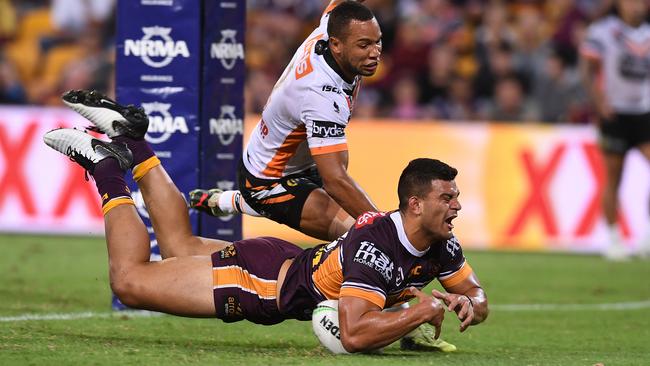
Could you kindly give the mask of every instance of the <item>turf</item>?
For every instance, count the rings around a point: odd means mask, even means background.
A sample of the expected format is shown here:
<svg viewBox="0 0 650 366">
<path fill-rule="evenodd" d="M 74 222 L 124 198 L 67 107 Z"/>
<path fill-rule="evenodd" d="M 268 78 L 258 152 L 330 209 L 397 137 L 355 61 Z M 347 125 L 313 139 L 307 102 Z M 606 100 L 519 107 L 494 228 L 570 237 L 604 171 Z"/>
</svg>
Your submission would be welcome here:
<svg viewBox="0 0 650 366">
<path fill-rule="evenodd" d="M 294 364 L 317 365 L 394 365 L 398 364 L 469 365 L 644 365 L 650 364 L 650 309 L 610 310 L 578 310 L 510 311 L 498 306 L 506 304 L 590 304 L 650 301 L 650 262 L 638 260 L 624 263 L 610 263 L 594 256 L 518 253 L 470 252 L 465 254 L 479 276 L 494 308 L 487 322 L 462 334 L 458 333 L 458 321 L 449 313 L 446 319 L 442 337 L 458 346 L 459 351 L 453 354 L 404 352 L 394 345 L 379 355 L 333 356 L 319 346 L 307 322 L 288 321 L 273 327 L 259 326 L 243 322 L 231 324 L 209 319 L 186 319 L 169 316 L 137 317 L 119 314 L 105 318 L 89 318 L 73 320 L 45 320 L 7 321 L 7 317 L 15 317 L 27 314 L 76 314 L 84 312 L 109 313 L 110 294 L 107 279 L 106 250 L 102 238 L 16 236 L 0 234 L 0 365 L 143 365 L 212 364 L 279 365 Z"/>
</svg>

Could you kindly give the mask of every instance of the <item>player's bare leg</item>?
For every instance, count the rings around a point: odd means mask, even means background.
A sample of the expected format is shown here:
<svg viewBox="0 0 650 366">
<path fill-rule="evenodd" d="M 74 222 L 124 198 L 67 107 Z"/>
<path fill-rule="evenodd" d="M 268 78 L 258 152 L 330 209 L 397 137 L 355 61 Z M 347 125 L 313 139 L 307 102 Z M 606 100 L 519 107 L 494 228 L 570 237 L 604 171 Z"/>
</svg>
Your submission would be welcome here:
<svg viewBox="0 0 650 366">
<path fill-rule="evenodd" d="M 602 197 L 603 209 L 604 215 L 607 223 L 608 237 L 608 246 L 603 253 L 606 258 L 612 260 L 622 260 L 626 258 L 628 254 L 623 244 L 621 234 L 617 222 L 618 200 L 618 191 L 620 184 L 625 155 L 605 152 L 603 155 L 607 178 Z"/>
<path fill-rule="evenodd" d="M 125 304 L 131 307 L 165 312 L 180 315 L 202 317 L 214 316 L 215 312 L 212 295 L 212 265 L 210 256 L 194 256 L 168 259 L 160 262 L 149 262 L 149 240 L 147 231 L 136 211 L 127 186 L 124 180 L 124 172 L 132 165 L 133 159 L 131 151 L 123 144 L 100 141 L 81 131 L 73 129 L 58 129 L 47 133 L 44 137 L 46 144 L 77 162 L 93 176 L 102 200 L 102 210 L 105 216 L 106 235 L 109 257 L 109 270 L 112 289 Z"/>
<path fill-rule="evenodd" d="M 148 126 L 148 118 L 142 109 L 134 106 L 123 106 L 101 94 L 93 91 L 73 90 L 66 93 L 62 98 L 64 103 L 93 123 L 92 129 L 105 134 L 114 141 L 126 144 L 133 154 L 133 169 L 134 177 L 140 188 L 155 231 L 162 258 L 195 255 L 206 255 L 224 248 L 229 242 L 192 236 L 185 200 L 156 158 L 152 149 L 144 139 Z"/>
<path fill-rule="evenodd" d="M 149 262 L 150 249 L 148 233 L 133 205 L 120 205 L 110 210 L 105 216 L 105 227 L 109 258 L 109 268 L 111 288 L 122 302 L 132 308 L 152 310 L 178 315 L 197 317 L 215 317 L 215 311 L 212 290 L 212 263 L 210 255 L 167 258 L 158 262 Z"/>
<path fill-rule="evenodd" d="M 355 221 L 352 217 L 339 206 L 324 190 L 319 188 L 312 191 L 309 195 L 303 207 L 300 224 L 300 231 L 308 235 L 325 240 L 334 240 L 349 230 Z"/>
<path fill-rule="evenodd" d="M 641 257 L 650 258 L 650 226 L 646 232 L 643 239 L 641 241 L 639 248 L 639 254 Z M 650 164 L 650 143 L 645 143 L 638 146 L 639 150 Z M 650 209 L 650 204 L 649 207 Z"/>
<path fill-rule="evenodd" d="M 214 252 L 221 250 L 231 243 L 227 241 L 199 237 L 192 234 L 186 202 L 181 194 L 167 173 L 161 165 L 157 165 L 146 172 L 137 182 L 140 189 L 155 232 L 156 236 L 163 258 L 196 255 L 209 255 Z"/>
</svg>

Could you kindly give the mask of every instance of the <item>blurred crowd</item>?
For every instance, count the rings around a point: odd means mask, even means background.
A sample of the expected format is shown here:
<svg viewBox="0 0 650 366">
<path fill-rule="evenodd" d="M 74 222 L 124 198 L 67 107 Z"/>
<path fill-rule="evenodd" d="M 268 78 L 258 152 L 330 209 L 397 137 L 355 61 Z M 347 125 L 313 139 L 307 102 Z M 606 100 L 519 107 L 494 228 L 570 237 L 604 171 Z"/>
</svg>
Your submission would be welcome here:
<svg viewBox="0 0 650 366">
<path fill-rule="evenodd" d="M 365 4 L 374 11 L 382 29 L 384 49 L 379 70 L 375 76 L 365 79 L 355 107 L 355 118 L 438 119 L 464 121 L 482 120 L 520 122 L 530 121 L 584 123 L 594 118 L 578 73 L 578 47 L 589 23 L 607 13 L 611 7 L 611 0 L 494 1 L 482 0 L 366 0 Z M 113 95 L 115 0 L 0 0 L 0 104 L 24 104 L 57 105 L 64 90 L 94 88 Z M 247 74 L 245 97 L 247 113 L 260 113 L 275 82 L 299 45 L 316 25 L 327 0 L 248 0 L 246 52 Z"/>
</svg>

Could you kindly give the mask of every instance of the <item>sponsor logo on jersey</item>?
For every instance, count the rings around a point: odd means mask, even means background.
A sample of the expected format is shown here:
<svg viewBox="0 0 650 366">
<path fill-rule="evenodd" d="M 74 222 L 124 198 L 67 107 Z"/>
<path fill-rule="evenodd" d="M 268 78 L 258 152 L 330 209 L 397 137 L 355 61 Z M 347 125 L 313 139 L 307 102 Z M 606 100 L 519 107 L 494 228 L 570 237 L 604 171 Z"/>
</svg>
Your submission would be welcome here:
<svg viewBox="0 0 650 366">
<path fill-rule="evenodd" d="M 453 258 L 456 254 L 456 252 L 460 250 L 460 245 L 456 237 L 451 237 L 453 238 L 448 239 L 446 243 L 446 249 L 450 254 Z"/>
<path fill-rule="evenodd" d="M 322 87 L 322 91 L 326 92 L 330 92 L 338 94 L 341 94 L 341 90 L 337 87 L 328 85 L 325 85 Z"/>
<path fill-rule="evenodd" d="M 151 102 L 153 103 L 142 103 L 142 106 L 149 118 L 149 126 L 145 138 L 149 143 L 156 144 L 167 141 L 174 133 L 188 134 L 189 130 L 185 118 L 182 116 L 173 116 L 169 111 L 172 105 L 168 103 Z"/>
<path fill-rule="evenodd" d="M 400 286 L 404 280 L 404 275 L 402 267 L 398 267 L 398 269 L 396 277 L 396 283 L 395 281 L 396 286 Z"/>
<path fill-rule="evenodd" d="M 313 121 L 312 133 L 312 137 L 329 138 L 334 138 L 341 137 L 345 136 L 345 126 L 329 121 L 318 121 Z"/>
<path fill-rule="evenodd" d="M 243 313 L 239 299 L 235 296 L 228 296 L 224 305 L 224 310 L 226 318 L 241 318 L 243 315 Z"/>
<path fill-rule="evenodd" d="M 357 251 L 353 260 L 354 262 L 362 264 L 374 269 L 388 282 L 392 279 L 394 264 L 386 254 L 376 247 L 374 243 L 366 241 L 361 241 L 360 247 Z"/>
<path fill-rule="evenodd" d="M 147 65 L 154 68 L 161 68 L 167 66 L 177 57 L 182 57 L 187 58 L 191 56 L 186 42 L 182 40 L 176 41 L 170 36 L 172 28 L 155 26 L 151 27 L 142 27 L 144 35 L 140 40 L 126 39 L 124 45 L 124 55 L 140 57 L 143 62 Z"/>
<path fill-rule="evenodd" d="M 234 245 L 231 244 L 218 253 L 220 254 L 220 257 L 221 259 L 232 258 L 230 257 L 235 257 L 237 253 L 235 248 Z"/>
<path fill-rule="evenodd" d="M 369 211 L 364 213 L 358 217 L 354 227 L 358 228 L 373 223 L 375 218 L 379 217 L 383 217 L 387 214 L 383 212 L 373 212 Z"/>
<path fill-rule="evenodd" d="M 210 57 L 213 59 L 219 59 L 223 67 L 228 70 L 232 70 L 236 64 L 237 60 L 244 60 L 245 57 L 243 44 L 236 39 L 237 31 L 232 29 L 226 29 L 221 31 L 221 41 L 211 44 L 210 51 Z"/>
<path fill-rule="evenodd" d="M 222 105 L 220 115 L 218 119 L 212 118 L 209 121 L 209 130 L 211 135 L 217 135 L 220 142 L 223 146 L 229 146 L 234 140 L 237 135 L 243 135 L 244 124 L 242 119 L 235 116 L 235 106 L 227 105 Z"/>
</svg>

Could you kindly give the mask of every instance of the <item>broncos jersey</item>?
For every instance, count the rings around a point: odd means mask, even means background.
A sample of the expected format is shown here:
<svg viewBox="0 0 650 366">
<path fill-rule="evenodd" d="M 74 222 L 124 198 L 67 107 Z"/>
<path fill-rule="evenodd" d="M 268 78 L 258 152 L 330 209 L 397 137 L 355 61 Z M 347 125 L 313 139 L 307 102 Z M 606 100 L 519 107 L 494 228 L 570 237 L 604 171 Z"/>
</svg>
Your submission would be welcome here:
<svg viewBox="0 0 650 366">
<path fill-rule="evenodd" d="M 282 288 L 280 310 L 286 317 L 309 320 L 312 311 L 320 301 L 348 296 L 360 297 L 383 309 L 408 301 L 413 297 L 407 289 L 412 286 L 421 289 L 437 278 L 446 288 L 456 285 L 470 276 L 472 269 L 465 259 L 460 245 L 455 236 L 445 242 L 435 243 L 426 251 L 418 251 L 407 238 L 399 211 L 390 213 L 368 212 L 360 216 L 351 230 L 340 238 L 328 244 L 324 244 L 305 251 L 295 258 L 288 271 Z"/>
<path fill-rule="evenodd" d="M 353 97 L 356 93 L 360 77 L 347 81 L 343 79 L 337 71 L 338 67 L 327 51 L 323 56 L 315 53 L 315 45 L 320 40 L 327 40 L 327 21 L 330 13 L 324 13 L 319 26 L 307 38 L 299 48 L 275 85 L 262 114 L 262 118 L 254 129 L 243 154 L 244 166 L 251 174 L 261 179 L 278 178 L 304 171 L 315 165 L 312 156 L 322 154 L 347 150 L 345 129 L 351 116 Z"/>
<path fill-rule="evenodd" d="M 635 28 L 628 25 L 616 16 L 609 16 L 594 23 L 588 28 L 585 42 L 581 46 L 580 52 L 585 57 L 601 61 L 601 86 L 605 92 L 609 102 L 617 113 L 628 113 L 632 114 L 643 113 L 650 111 L 650 24 L 644 22 L 639 26 Z"/>
</svg>

